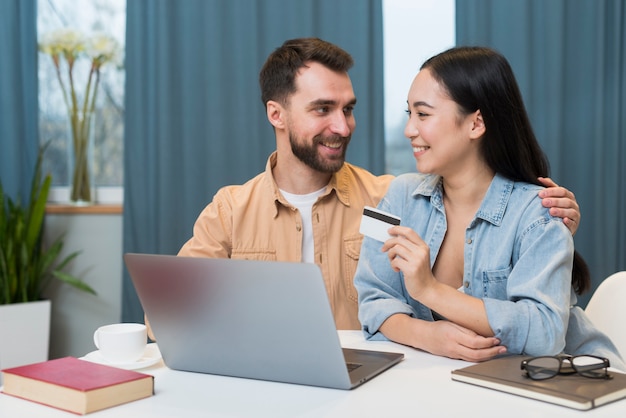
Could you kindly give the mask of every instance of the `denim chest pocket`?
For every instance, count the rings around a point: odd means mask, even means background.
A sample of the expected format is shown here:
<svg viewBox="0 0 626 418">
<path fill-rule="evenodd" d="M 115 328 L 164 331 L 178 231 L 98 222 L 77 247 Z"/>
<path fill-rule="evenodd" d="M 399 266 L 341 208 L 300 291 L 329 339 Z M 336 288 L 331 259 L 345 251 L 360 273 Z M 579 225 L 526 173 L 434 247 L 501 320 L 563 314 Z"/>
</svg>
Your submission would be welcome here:
<svg viewBox="0 0 626 418">
<path fill-rule="evenodd" d="M 363 235 L 356 236 L 344 239 L 344 248 L 345 254 L 343 262 L 344 283 L 348 299 L 356 303 L 358 302 L 358 294 L 354 285 L 354 278 L 356 271 L 360 253 Z"/>
<path fill-rule="evenodd" d="M 504 300 L 507 299 L 507 286 L 508 278 L 512 270 L 511 265 L 509 267 L 502 269 L 487 271 L 482 272 L 482 279 L 483 293 L 482 297 L 485 297 Z"/>
</svg>

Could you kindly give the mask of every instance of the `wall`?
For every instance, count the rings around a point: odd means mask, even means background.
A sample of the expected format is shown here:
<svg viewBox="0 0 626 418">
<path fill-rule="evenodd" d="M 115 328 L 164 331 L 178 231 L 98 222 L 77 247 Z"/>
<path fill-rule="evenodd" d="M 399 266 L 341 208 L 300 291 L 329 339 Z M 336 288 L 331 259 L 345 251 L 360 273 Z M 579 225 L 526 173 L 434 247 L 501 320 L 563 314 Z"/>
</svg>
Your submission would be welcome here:
<svg viewBox="0 0 626 418">
<path fill-rule="evenodd" d="M 69 356 L 80 357 L 96 349 L 93 343 L 93 332 L 99 326 L 110 323 L 121 322 L 122 272 L 122 214 L 74 213 L 67 214 L 59 213 L 47 213 L 45 225 L 45 242 L 50 243 L 60 235 L 65 234 L 63 255 L 76 251 L 81 251 L 65 271 L 84 279 L 98 294 L 94 296 L 77 290 L 65 284 L 53 283 L 45 293 L 52 301 L 50 344 L 50 358 Z"/>
</svg>

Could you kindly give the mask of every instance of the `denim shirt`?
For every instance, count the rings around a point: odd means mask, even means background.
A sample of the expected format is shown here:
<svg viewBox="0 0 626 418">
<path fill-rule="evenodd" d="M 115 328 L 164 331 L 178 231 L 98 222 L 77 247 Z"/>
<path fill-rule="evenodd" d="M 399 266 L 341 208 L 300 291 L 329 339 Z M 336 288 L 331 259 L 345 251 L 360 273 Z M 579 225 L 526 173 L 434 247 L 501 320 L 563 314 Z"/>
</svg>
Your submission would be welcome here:
<svg viewBox="0 0 626 418">
<path fill-rule="evenodd" d="M 574 246 L 571 234 L 560 218 L 553 217 L 542 205 L 538 193 L 540 186 L 509 180 L 496 174 L 465 235 L 463 292 L 483 300 L 490 326 L 509 354 L 554 355 L 565 351 L 570 354 L 596 354 L 611 358 L 611 364 L 621 365 L 621 361 L 611 341 L 593 327 L 580 308 L 575 307 L 576 296 L 571 285 Z M 402 273 L 392 271 L 386 253 L 381 252 L 382 242 L 365 237 L 354 282 L 359 296 L 359 317 L 367 339 L 386 339 L 379 331 L 381 324 L 393 314 L 402 313 L 427 321 L 435 320 L 430 309 L 410 297 L 405 287 Z M 396 178 L 378 207 L 383 210 L 402 217 L 401 225 L 413 228 L 430 248 L 430 262 L 433 267 L 445 236 L 447 228 L 441 177 L 415 173 L 409 173 Z"/>
</svg>

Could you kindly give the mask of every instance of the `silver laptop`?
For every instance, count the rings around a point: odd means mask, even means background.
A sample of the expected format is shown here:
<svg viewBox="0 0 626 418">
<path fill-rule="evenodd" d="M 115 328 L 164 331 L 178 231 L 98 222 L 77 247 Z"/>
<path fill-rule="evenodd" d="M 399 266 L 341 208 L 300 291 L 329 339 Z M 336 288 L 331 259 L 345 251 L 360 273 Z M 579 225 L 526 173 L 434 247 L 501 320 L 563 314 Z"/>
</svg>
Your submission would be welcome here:
<svg viewBox="0 0 626 418">
<path fill-rule="evenodd" d="M 342 389 L 352 389 L 401 361 L 404 354 L 341 348 L 320 269 L 316 264 L 281 262 L 180 257 L 167 255 L 133 254 L 124 255 L 125 262 L 144 310 L 148 317 L 165 363 L 171 369 Z"/>
</svg>

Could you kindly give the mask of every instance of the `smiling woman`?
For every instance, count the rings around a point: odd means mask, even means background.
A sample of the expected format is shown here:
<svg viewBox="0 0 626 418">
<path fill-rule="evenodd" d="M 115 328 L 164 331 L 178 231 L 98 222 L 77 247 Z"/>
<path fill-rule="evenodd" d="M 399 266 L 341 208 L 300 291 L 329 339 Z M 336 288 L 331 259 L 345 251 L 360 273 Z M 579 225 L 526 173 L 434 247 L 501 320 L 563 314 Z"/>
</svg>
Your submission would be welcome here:
<svg viewBox="0 0 626 418">
<path fill-rule="evenodd" d="M 613 343 L 593 325 L 576 304 L 578 295 L 588 287 L 590 278 L 586 263 L 575 251 L 571 234 L 561 219 L 552 216 L 537 198 L 541 185 L 539 179 L 548 173 L 548 162 L 535 136 L 513 71 L 506 58 L 493 49 L 482 47 L 455 47 L 429 58 L 420 68 L 407 94 L 409 113 L 405 133 L 416 151 L 414 155 L 420 171 L 399 176 L 391 183 L 378 208 L 401 217 L 403 223 L 388 230 L 392 237 L 382 243 L 364 238 L 354 283 L 359 295 L 359 319 L 369 339 L 388 339 L 436 354 L 471 361 L 485 361 L 502 354 L 553 355 L 563 352 L 574 355 L 589 354 L 610 358 L 612 367 L 625 368 Z"/>
<path fill-rule="evenodd" d="M 91 80 L 92 84 L 87 83 L 87 90 L 97 82 L 88 76 L 92 70 L 89 59 L 80 59 L 83 52 L 77 51 L 76 61 L 53 61 L 42 52 L 39 57 L 39 124 L 41 141 L 49 144 L 44 160 L 44 170 L 52 174 L 53 184 L 49 201 L 66 202 L 70 200 L 69 186 L 72 182 L 68 161 L 69 138 L 68 105 L 78 100 L 80 104 L 83 92 L 82 80 Z M 124 95 L 124 71 L 120 61 L 108 65 L 99 71 L 99 85 L 95 102 L 89 104 L 95 106 L 93 125 L 93 182 L 96 192 L 95 201 L 99 203 L 122 203 L 123 169 Z M 113 0 L 105 2 L 94 0 L 83 1 L 78 4 L 69 0 L 39 0 L 37 26 L 40 39 L 45 34 L 59 29 L 74 28 L 89 36 L 100 36 L 104 34 L 113 38 L 123 50 L 125 31 L 126 0 Z M 70 72 L 81 88 L 74 94 L 63 96 L 62 91 L 71 87 L 66 85 L 59 89 L 59 76 Z"/>
</svg>

